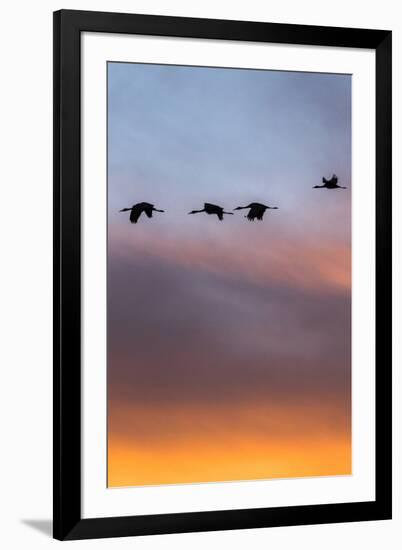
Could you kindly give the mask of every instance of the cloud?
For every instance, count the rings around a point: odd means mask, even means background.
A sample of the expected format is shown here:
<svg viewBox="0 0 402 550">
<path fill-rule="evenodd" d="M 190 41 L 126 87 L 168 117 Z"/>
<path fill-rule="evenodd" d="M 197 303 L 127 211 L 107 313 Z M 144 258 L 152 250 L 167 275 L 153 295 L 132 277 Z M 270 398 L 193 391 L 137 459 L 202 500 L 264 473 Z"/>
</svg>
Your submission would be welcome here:
<svg viewBox="0 0 402 550">
<path fill-rule="evenodd" d="M 301 399 L 317 395 L 324 396 L 348 394 L 350 383 L 350 294 L 322 291 L 311 292 L 266 279 L 264 286 L 260 277 L 255 284 L 252 278 L 233 276 L 219 270 L 200 269 L 192 262 L 185 266 L 163 257 L 134 254 L 131 259 L 112 255 L 109 262 L 108 329 L 109 385 L 110 395 L 124 401 L 177 402 L 194 401 L 212 403 L 217 400 L 236 401 L 245 396 L 264 395 L 268 398 L 279 395 L 284 399 Z"/>
<path fill-rule="evenodd" d="M 116 257 L 136 258 L 141 257 L 158 258 L 173 265 L 179 265 L 185 268 L 213 273 L 228 278 L 242 279 L 258 285 L 276 284 L 280 286 L 289 286 L 313 292 L 327 291 L 337 293 L 349 293 L 351 286 L 351 260 L 350 245 L 334 240 L 309 241 L 305 233 L 268 241 L 265 233 L 254 233 L 251 240 L 241 231 L 235 231 L 228 240 L 226 233 L 220 237 L 216 232 L 210 237 L 205 231 L 199 239 L 192 234 L 168 235 L 163 236 L 140 228 L 134 237 L 126 227 L 116 226 L 111 228 L 109 235 L 109 249 Z"/>
<path fill-rule="evenodd" d="M 194 404 L 185 406 L 165 403 L 149 406 L 126 405 L 119 403 L 110 403 L 108 451 L 109 485 L 114 486 L 211 481 L 238 479 L 251 479 L 351 474 L 350 418 L 346 407 L 340 411 L 338 403 L 316 400 L 312 403 L 292 404 L 266 399 L 247 402 L 241 401 L 232 404 L 218 403 L 207 407 Z"/>
<path fill-rule="evenodd" d="M 308 400 L 291 402 L 274 395 L 268 398 L 257 394 L 253 399 L 240 398 L 232 402 L 218 401 L 209 403 L 207 407 L 195 401 L 184 403 L 164 402 L 158 403 L 132 403 L 110 400 L 109 405 L 110 410 L 109 429 L 117 441 L 127 439 L 138 445 L 156 445 L 173 440 L 177 442 L 190 438 L 194 440 L 221 439 L 237 439 L 241 436 L 256 439 L 265 438 L 288 441 L 314 436 L 320 439 L 342 435 L 350 434 L 350 407 L 340 407 L 339 399 L 330 399 L 324 400 L 317 395 Z"/>
</svg>

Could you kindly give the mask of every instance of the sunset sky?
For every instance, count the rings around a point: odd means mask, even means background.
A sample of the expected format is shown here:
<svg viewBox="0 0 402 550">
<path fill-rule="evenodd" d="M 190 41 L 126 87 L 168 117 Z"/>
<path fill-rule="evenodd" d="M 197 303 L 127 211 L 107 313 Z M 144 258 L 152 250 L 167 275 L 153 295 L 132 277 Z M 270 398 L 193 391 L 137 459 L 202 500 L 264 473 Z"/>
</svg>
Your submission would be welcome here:
<svg viewBox="0 0 402 550">
<path fill-rule="evenodd" d="M 119 486 L 351 474 L 351 316 L 351 76 L 341 75 L 108 63 L 108 486 Z M 266 213 L 262 222 L 248 223 L 242 210 L 220 222 L 216 216 L 186 215 L 190 210 L 202 208 L 205 201 L 220 204 L 228 210 L 256 200 L 280 208 Z M 167 211 L 130 225 L 129 214 L 118 210 L 146 200 Z M 335 172 L 347 190 L 320 190 L 311 188 Z"/>
</svg>

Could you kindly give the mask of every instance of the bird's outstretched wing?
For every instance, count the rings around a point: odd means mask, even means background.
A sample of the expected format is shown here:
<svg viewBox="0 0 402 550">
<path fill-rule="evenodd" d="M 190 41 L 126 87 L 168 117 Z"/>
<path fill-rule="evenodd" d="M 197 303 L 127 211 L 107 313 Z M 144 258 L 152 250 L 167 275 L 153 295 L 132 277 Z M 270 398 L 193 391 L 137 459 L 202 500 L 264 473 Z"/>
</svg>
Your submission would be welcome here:
<svg viewBox="0 0 402 550">
<path fill-rule="evenodd" d="M 217 215 L 220 221 L 221 220 L 222 222 L 223 218 L 223 212 L 217 212 Z"/>
<path fill-rule="evenodd" d="M 130 222 L 136 224 L 142 212 L 140 209 L 134 208 L 131 210 L 130 217 Z"/>
<path fill-rule="evenodd" d="M 152 205 L 151 207 L 148 207 L 144 209 L 144 211 L 148 218 L 152 218 L 153 212 L 152 207 L 153 209 Z"/>
</svg>

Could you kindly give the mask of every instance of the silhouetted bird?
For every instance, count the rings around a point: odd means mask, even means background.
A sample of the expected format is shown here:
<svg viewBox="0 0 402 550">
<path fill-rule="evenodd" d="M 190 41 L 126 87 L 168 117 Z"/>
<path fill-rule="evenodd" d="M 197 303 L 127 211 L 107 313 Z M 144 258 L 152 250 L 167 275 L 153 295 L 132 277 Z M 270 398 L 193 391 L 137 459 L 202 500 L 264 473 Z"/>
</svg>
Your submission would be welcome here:
<svg viewBox="0 0 402 550">
<path fill-rule="evenodd" d="M 188 213 L 189 214 L 201 213 L 204 212 L 208 214 L 216 214 L 221 221 L 223 220 L 223 216 L 224 214 L 228 214 L 233 215 L 233 213 L 224 211 L 223 207 L 209 203 L 204 203 L 204 208 L 200 210 L 194 210 Z"/>
<path fill-rule="evenodd" d="M 338 183 L 338 178 L 334 173 L 332 177 L 329 181 L 324 176 L 322 179 L 323 185 L 317 185 L 312 188 L 316 188 L 337 189 L 337 188 L 346 189 L 346 187 L 339 186 Z"/>
<path fill-rule="evenodd" d="M 240 206 L 236 208 L 235 209 L 235 210 L 246 209 L 250 209 L 249 212 L 246 217 L 250 221 L 254 221 L 255 219 L 260 220 L 262 220 L 265 212 L 268 209 L 278 209 L 278 207 L 272 207 L 264 205 L 264 204 L 253 202 L 246 206 Z"/>
<path fill-rule="evenodd" d="M 146 202 L 142 202 L 134 205 L 130 208 L 125 208 L 119 211 L 124 212 L 131 211 L 129 219 L 131 223 L 136 223 L 143 212 L 147 215 L 148 218 L 152 218 L 153 211 L 160 212 L 164 212 L 164 210 L 159 210 L 154 207 L 154 205 Z"/>
</svg>

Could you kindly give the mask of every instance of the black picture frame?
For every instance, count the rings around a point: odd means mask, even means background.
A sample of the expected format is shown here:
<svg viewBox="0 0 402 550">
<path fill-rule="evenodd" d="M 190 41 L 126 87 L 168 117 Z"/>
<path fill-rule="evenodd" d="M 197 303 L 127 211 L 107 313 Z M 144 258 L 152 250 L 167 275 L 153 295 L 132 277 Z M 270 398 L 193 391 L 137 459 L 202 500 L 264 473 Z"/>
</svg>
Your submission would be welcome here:
<svg viewBox="0 0 402 550">
<path fill-rule="evenodd" d="M 266 527 L 389 519 L 392 511 L 391 342 L 391 160 L 391 31 L 253 22 L 62 10 L 54 13 L 54 515 L 53 535 L 56 539 L 63 540 Z M 80 173 L 81 169 L 81 113 L 80 108 L 81 81 L 80 38 L 82 32 L 134 34 L 179 37 L 373 49 L 376 56 L 376 357 L 376 444 L 376 496 L 375 501 L 266 508 L 82 519 L 81 510 L 81 231 Z"/>
</svg>

